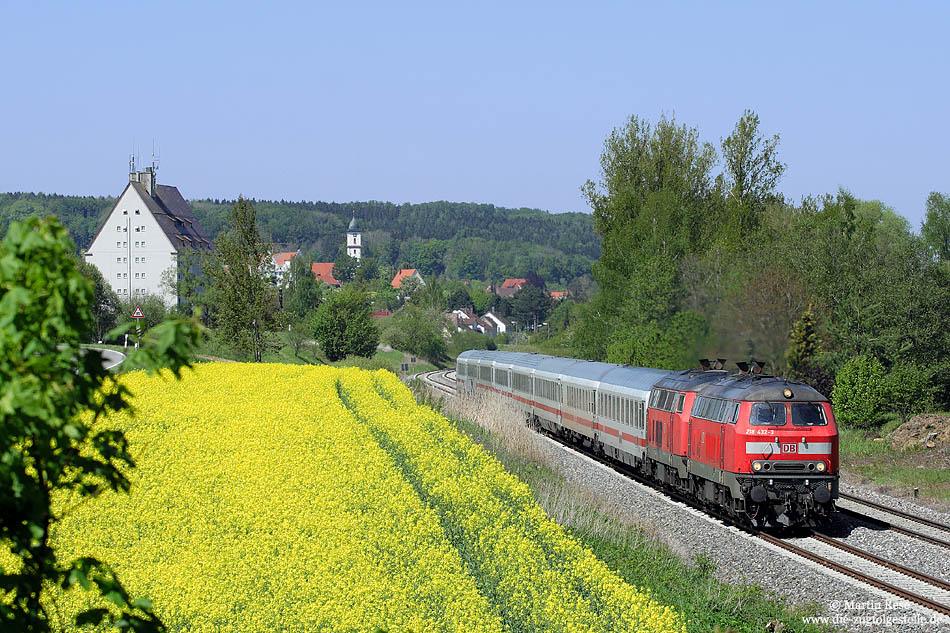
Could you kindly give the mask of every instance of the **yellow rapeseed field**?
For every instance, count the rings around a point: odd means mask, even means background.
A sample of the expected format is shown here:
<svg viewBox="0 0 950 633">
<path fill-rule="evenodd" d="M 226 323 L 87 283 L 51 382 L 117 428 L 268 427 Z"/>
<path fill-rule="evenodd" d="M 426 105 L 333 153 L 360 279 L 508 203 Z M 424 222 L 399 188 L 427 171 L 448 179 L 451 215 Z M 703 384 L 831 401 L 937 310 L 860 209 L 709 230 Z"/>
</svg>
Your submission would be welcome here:
<svg viewBox="0 0 950 633">
<path fill-rule="evenodd" d="M 206 632 L 335 631 L 602 631 L 686 631 L 681 616 L 623 581 L 544 514 L 527 487 L 437 413 L 419 405 L 393 374 L 346 368 L 211 363 L 198 365 L 181 380 L 135 373 L 121 378 L 134 395 L 135 416 L 115 415 L 104 423 L 125 429 L 136 463 L 131 494 L 106 494 L 72 508 L 53 536 L 63 558 L 89 554 L 112 563 L 134 596 L 148 596 L 172 631 Z M 55 600 L 65 618 L 87 605 L 88 595 L 79 589 Z"/>
</svg>

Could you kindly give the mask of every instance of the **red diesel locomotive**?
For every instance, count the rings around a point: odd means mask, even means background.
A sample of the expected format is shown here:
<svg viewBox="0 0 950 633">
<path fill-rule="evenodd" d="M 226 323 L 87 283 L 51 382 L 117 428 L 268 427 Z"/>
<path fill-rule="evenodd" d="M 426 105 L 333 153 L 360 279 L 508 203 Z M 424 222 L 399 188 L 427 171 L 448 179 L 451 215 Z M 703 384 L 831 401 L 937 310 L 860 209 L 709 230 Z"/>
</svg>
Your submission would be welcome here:
<svg viewBox="0 0 950 633">
<path fill-rule="evenodd" d="M 457 381 L 463 389 L 488 389 L 514 401 L 531 424 L 629 466 L 658 486 L 688 495 L 754 526 L 791 526 L 823 522 L 833 511 L 838 492 L 838 437 L 830 402 L 806 384 L 761 374 L 762 365 L 738 363 L 739 373 L 725 372 L 723 362 L 683 371 L 656 370 L 533 354 L 472 350 L 458 356 Z"/>
</svg>

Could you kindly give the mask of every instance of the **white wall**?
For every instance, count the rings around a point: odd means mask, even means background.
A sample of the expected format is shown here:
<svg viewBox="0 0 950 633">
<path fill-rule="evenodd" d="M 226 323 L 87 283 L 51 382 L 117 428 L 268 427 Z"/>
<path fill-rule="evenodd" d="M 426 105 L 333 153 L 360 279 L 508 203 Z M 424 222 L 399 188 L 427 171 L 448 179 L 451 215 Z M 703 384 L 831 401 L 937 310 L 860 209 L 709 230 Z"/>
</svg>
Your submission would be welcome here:
<svg viewBox="0 0 950 633">
<path fill-rule="evenodd" d="M 347 254 L 351 257 L 358 259 L 361 259 L 361 233 L 353 233 L 347 232 Z"/>
<path fill-rule="evenodd" d="M 177 304 L 177 295 L 163 292 L 161 287 L 162 273 L 174 265 L 177 269 L 176 258 L 177 252 L 134 188 L 128 187 L 120 198 L 102 229 L 86 252 L 86 261 L 95 265 L 122 300 L 134 299 L 145 294 L 160 295 L 168 307 Z"/>
</svg>

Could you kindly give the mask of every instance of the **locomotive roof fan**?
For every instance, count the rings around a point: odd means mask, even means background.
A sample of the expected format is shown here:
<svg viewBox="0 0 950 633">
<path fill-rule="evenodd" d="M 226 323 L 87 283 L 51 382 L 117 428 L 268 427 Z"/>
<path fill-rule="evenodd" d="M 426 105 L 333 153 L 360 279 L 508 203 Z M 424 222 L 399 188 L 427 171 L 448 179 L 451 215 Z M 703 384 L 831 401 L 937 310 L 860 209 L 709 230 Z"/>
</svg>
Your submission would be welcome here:
<svg viewBox="0 0 950 633">
<path fill-rule="evenodd" d="M 713 367 L 714 370 L 723 370 L 726 362 L 726 359 L 719 358 L 718 360 L 717 358 Z"/>
<path fill-rule="evenodd" d="M 748 374 L 749 372 L 749 364 L 741 361 L 736 363 L 737 366 L 739 370 L 740 374 Z"/>
<path fill-rule="evenodd" d="M 752 361 L 752 373 L 756 375 L 760 375 L 765 367 L 766 363 L 765 361 L 757 361 L 753 359 Z"/>
<path fill-rule="evenodd" d="M 704 358 L 699 360 L 699 363 L 703 371 L 709 371 L 712 367 L 710 361 Z"/>
</svg>

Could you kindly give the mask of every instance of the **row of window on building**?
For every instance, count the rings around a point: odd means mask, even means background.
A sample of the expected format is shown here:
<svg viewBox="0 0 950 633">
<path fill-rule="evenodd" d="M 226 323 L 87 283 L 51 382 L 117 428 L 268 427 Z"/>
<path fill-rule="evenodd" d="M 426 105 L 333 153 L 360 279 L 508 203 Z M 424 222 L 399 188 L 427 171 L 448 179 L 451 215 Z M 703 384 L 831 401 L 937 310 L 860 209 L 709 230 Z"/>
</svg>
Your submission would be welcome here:
<svg viewBox="0 0 950 633">
<path fill-rule="evenodd" d="M 129 294 L 129 288 L 120 288 L 116 290 L 116 294 L 128 296 Z M 142 295 L 146 294 L 146 289 L 142 288 L 135 288 L 132 293 L 134 295 Z"/>
<path fill-rule="evenodd" d="M 134 259 L 134 263 L 146 263 L 146 256 L 136 257 Z M 117 257 L 116 260 L 117 263 L 128 263 L 128 257 Z"/>
<path fill-rule="evenodd" d="M 136 241 L 133 245 L 137 248 L 143 248 L 147 245 L 145 241 Z M 128 242 L 122 241 L 123 242 L 117 241 L 117 248 L 128 248 Z"/>
<path fill-rule="evenodd" d="M 137 272 L 133 274 L 135 279 L 146 279 L 146 272 Z M 128 279 L 128 273 L 120 273 L 115 274 L 117 279 Z"/>
<path fill-rule="evenodd" d="M 134 228 L 134 232 L 146 232 L 146 225 L 139 225 Z M 117 232 L 127 232 L 127 226 L 117 225 Z"/>
</svg>

